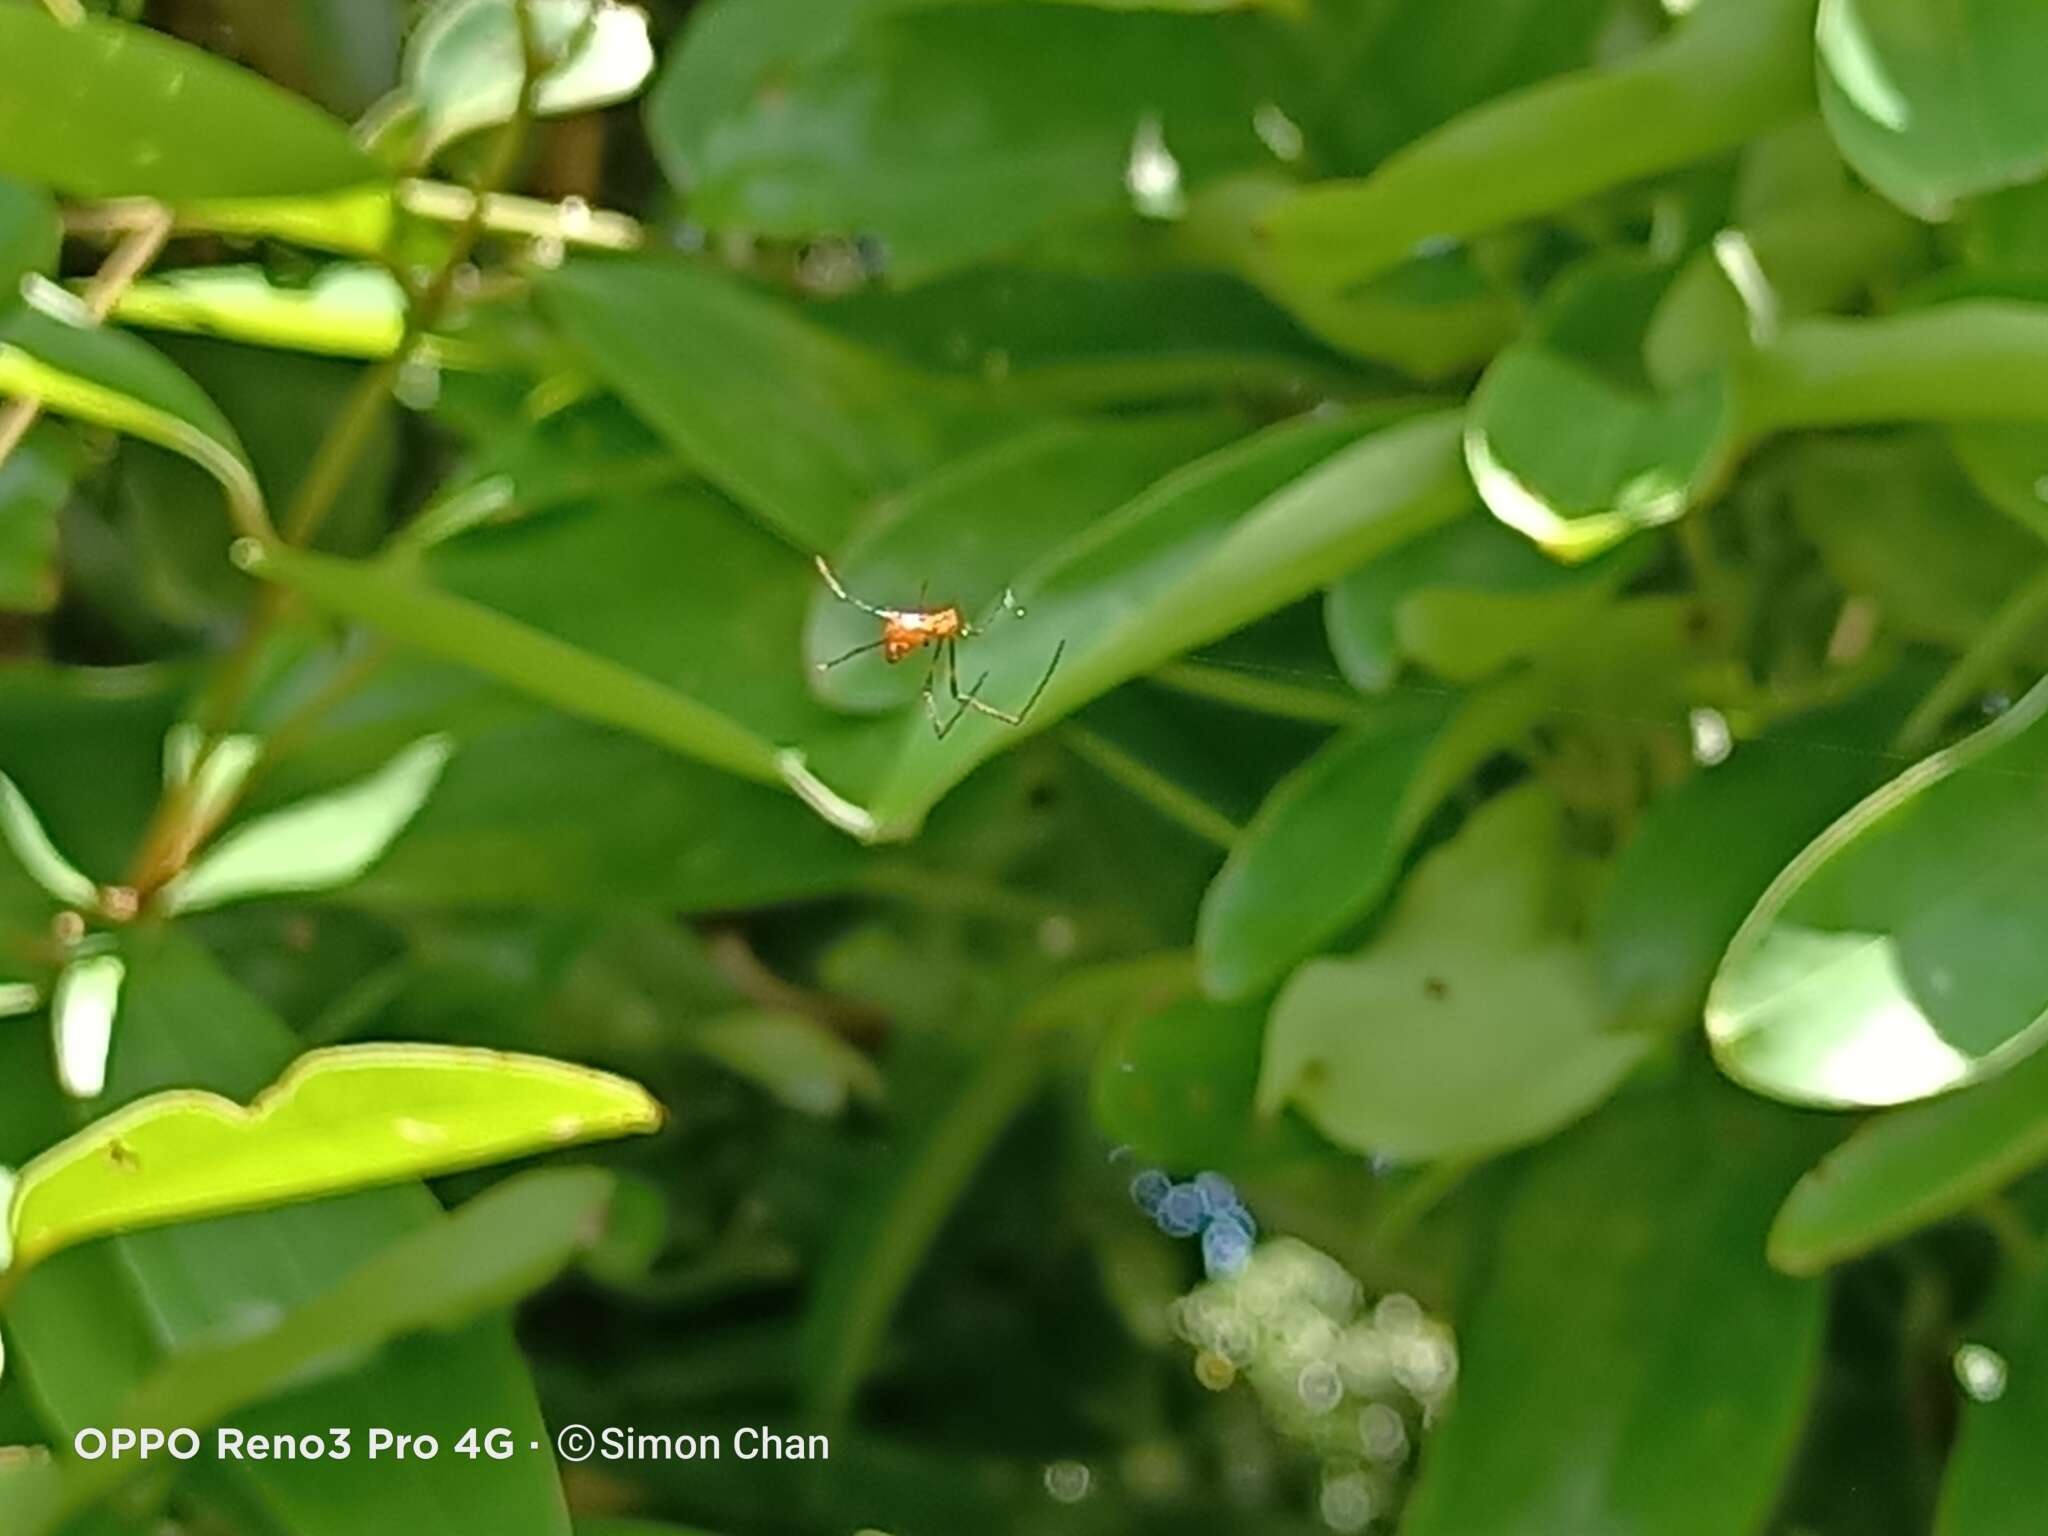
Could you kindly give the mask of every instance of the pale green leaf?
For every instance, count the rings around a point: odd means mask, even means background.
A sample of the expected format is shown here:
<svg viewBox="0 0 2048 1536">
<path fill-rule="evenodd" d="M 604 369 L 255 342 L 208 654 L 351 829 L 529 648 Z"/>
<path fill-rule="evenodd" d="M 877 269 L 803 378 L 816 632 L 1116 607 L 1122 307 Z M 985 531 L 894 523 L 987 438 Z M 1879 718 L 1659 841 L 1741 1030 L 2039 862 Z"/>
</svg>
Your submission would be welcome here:
<svg viewBox="0 0 2048 1536">
<path fill-rule="evenodd" d="M 75 1099 L 97 1098 L 104 1090 L 113 1026 L 126 973 L 125 961 L 114 953 L 85 953 L 73 959 L 59 975 L 52 993 L 50 1008 L 53 1050 L 60 1084 Z"/>
<path fill-rule="evenodd" d="M 60 903 L 73 908 L 91 908 L 98 902 L 98 891 L 93 881 L 71 864 L 55 846 L 26 798 L 8 776 L 0 773 L 0 831 L 20 865 L 46 893 Z"/>
<path fill-rule="evenodd" d="M 1490 802 L 1412 875 L 1382 933 L 1354 958 L 1314 960 L 1297 971 L 1275 1002 L 1267 1033 L 1258 1104 L 1267 1113 L 1291 1103 L 1342 1146 L 1418 1160 L 1484 1154 L 1539 1138 L 1582 1114 L 1607 1095 L 1644 1054 L 1646 1040 L 1614 1031 L 1584 951 L 1555 927 L 1562 851 L 1562 813 L 1547 791 L 1526 786 Z"/>
<path fill-rule="evenodd" d="M 535 88 L 534 109 L 541 116 L 566 115 L 616 103 L 635 95 L 652 71 L 655 60 L 644 10 L 612 0 L 440 0 L 411 34 L 403 60 L 405 90 L 424 115 L 423 151 L 429 158 L 462 136 L 509 121 L 517 107 L 525 65 L 515 4 L 527 5 L 536 53 L 546 63 Z"/>
<path fill-rule="evenodd" d="M 454 747 L 446 737 L 435 736 L 413 744 L 369 778 L 328 795 L 298 803 L 234 828 L 163 888 L 158 899 L 168 913 L 198 911 L 255 896 L 332 889 L 350 884 L 376 862 L 431 794 Z"/>
<path fill-rule="evenodd" d="M 789 1010 L 751 1009 L 720 1015 L 691 1026 L 687 1038 L 696 1049 L 763 1088 L 789 1108 L 824 1119 L 842 1114 L 850 1102 L 877 1103 L 883 1095 L 883 1078 L 873 1060 L 814 1018 Z"/>
</svg>

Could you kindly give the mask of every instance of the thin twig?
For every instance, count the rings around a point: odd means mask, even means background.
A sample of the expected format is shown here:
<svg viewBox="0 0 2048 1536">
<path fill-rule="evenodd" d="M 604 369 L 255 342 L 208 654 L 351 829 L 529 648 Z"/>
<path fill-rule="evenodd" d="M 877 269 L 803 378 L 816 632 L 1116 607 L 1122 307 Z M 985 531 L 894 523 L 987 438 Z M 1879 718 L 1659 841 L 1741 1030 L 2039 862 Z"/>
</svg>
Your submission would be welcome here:
<svg viewBox="0 0 2048 1536">
<path fill-rule="evenodd" d="M 1239 842 L 1242 829 L 1217 808 L 1099 734 L 1070 720 L 1059 728 L 1059 740 L 1075 754 L 1182 828 L 1227 852 Z"/>
<path fill-rule="evenodd" d="M 84 293 L 84 304 L 95 325 L 104 321 L 120 298 L 157 256 L 171 232 L 173 220 L 169 210 L 153 203 L 146 218 L 131 228 L 100 269 Z M 41 414 L 42 402 L 37 397 L 25 396 L 10 400 L 0 411 L 0 466 L 4 464 Z"/>
<path fill-rule="evenodd" d="M 2048 572 L 2022 585 L 1994 616 L 1956 663 L 1938 680 L 1900 728 L 1895 743 L 1897 750 L 1918 753 L 1930 745 L 1943 725 L 2010 666 L 2022 648 L 2048 625 Z"/>
</svg>

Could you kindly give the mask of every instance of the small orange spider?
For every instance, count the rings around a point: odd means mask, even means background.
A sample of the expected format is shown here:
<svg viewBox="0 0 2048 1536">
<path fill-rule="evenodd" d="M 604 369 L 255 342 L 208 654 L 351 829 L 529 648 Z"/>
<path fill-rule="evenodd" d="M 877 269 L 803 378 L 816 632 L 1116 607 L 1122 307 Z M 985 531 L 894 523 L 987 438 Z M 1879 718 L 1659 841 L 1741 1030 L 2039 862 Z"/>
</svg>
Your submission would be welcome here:
<svg viewBox="0 0 2048 1536">
<path fill-rule="evenodd" d="M 994 708 L 978 696 L 989 675 L 985 670 L 965 692 L 960 686 L 957 654 L 959 641 L 982 634 L 997 615 L 1005 613 L 1021 617 L 1024 611 L 1006 588 L 993 615 L 978 623 L 969 623 L 956 605 L 902 609 L 877 607 L 849 594 L 822 555 L 814 557 L 815 565 L 835 597 L 881 620 L 882 636 L 817 665 L 821 672 L 878 649 L 887 663 L 894 664 L 929 646 L 933 651 L 920 694 L 937 739 L 943 739 L 971 709 L 1012 727 L 1021 725 L 1048 685 L 1063 656 L 1065 641 L 1059 642 L 1044 673 L 1023 706 L 1013 713 Z M 953 711 L 943 719 L 934 689 L 942 666 Z"/>
</svg>

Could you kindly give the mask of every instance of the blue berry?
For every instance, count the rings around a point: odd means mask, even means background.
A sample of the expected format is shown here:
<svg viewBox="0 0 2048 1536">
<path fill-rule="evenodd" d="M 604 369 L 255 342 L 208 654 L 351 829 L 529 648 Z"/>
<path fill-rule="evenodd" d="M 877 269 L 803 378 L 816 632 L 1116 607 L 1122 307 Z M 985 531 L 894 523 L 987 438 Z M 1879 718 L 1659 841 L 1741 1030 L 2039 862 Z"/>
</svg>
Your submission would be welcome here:
<svg viewBox="0 0 2048 1536">
<path fill-rule="evenodd" d="M 1238 1207 L 1241 1203 L 1235 1187 L 1227 1177 L 1214 1171 L 1205 1171 L 1196 1175 L 1193 1186 L 1202 1200 L 1205 1213 L 1214 1216 Z"/>
<path fill-rule="evenodd" d="M 1244 1222 L 1234 1213 L 1224 1213 L 1213 1218 L 1203 1232 L 1201 1246 L 1206 1274 L 1212 1279 L 1235 1275 L 1245 1268 L 1252 1251 L 1253 1235 Z"/>
<path fill-rule="evenodd" d="M 1192 1183 L 1175 1184 L 1169 1189 L 1154 1213 L 1154 1218 L 1161 1231 L 1172 1237 L 1190 1237 L 1201 1229 L 1205 1216 L 1201 1195 Z"/>
<path fill-rule="evenodd" d="M 1157 1169 L 1149 1169 L 1139 1173 L 1132 1179 L 1129 1187 L 1131 1197 L 1138 1208 L 1150 1216 L 1155 1215 L 1172 1186 L 1172 1181 L 1166 1173 Z"/>
</svg>

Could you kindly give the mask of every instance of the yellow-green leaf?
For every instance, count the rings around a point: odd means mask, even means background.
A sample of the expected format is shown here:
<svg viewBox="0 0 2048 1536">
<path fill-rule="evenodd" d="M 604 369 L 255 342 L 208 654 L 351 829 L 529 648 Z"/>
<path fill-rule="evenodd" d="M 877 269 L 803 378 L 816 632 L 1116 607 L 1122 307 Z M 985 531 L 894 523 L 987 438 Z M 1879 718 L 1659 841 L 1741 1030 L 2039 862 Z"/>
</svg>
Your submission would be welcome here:
<svg viewBox="0 0 2048 1536">
<path fill-rule="evenodd" d="M 553 1060 L 474 1049 L 417 1045 L 370 1045 L 309 1052 L 247 1108 L 210 1092 L 172 1090 L 147 1096 L 49 1149 L 21 1169 L 8 1208 L 7 1237 L 13 1275 L 62 1249 L 94 1237 L 469 1168 L 540 1150 L 655 1130 L 664 1118 L 659 1104 L 641 1087 L 616 1076 Z"/>
</svg>

